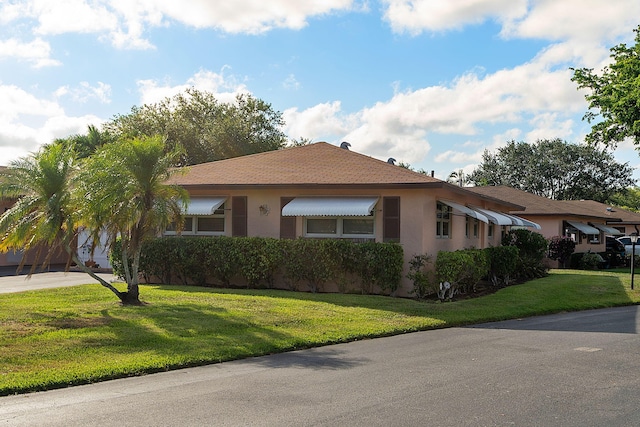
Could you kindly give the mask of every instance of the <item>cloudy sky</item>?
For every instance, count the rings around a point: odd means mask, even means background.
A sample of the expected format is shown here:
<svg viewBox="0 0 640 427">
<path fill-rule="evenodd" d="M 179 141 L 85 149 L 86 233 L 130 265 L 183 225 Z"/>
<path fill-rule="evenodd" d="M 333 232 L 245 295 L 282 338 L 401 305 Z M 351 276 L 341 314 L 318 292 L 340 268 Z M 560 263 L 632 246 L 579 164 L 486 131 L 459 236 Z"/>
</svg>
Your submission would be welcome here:
<svg viewBox="0 0 640 427">
<path fill-rule="evenodd" d="M 332 143 L 350 142 L 353 150 L 385 160 L 389 157 L 431 171 L 442 179 L 460 168 L 470 172 L 480 161 L 484 149 L 494 151 L 510 140 L 533 142 L 542 138 L 558 138 L 581 143 L 590 126 L 580 119 L 586 110 L 585 94 L 576 90 L 569 67 L 603 68 L 609 58 L 609 47 L 622 42 L 631 43 L 640 18 L 639 0 L 357 0 L 0 0 L 0 164 L 5 164 L 57 138 L 85 132 L 88 124 L 96 125 L 130 111 L 132 106 L 155 102 L 191 86 L 216 93 L 220 100 L 232 99 L 236 93 L 249 93 L 266 101 L 283 114 L 288 136 Z M 621 144 L 615 152 L 618 159 L 639 168 L 639 155 L 630 144 Z"/>
</svg>

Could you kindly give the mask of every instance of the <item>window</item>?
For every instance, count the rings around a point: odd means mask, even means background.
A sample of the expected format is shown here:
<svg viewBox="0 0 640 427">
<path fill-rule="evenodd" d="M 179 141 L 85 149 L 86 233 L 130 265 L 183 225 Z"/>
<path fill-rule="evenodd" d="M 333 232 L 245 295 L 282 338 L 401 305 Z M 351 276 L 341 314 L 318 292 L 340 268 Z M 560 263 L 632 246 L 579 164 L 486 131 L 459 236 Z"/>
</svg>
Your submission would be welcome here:
<svg viewBox="0 0 640 427">
<path fill-rule="evenodd" d="M 225 223 L 224 204 L 215 210 L 213 215 L 207 216 L 188 216 L 184 218 L 184 224 L 182 230 L 180 230 L 183 235 L 222 235 L 225 231 Z M 165 235 L 176 235 L 178 231 L 175 224 L 168 225 Z"/>
<path fill-rule="evenodd" d="M 478 220 L 469 216 L 466 216 L 465 231 L 465 236 L 468 238 L 478 238 L 479 226 Z"/>
<path fill-rule="evenodd" d="M 305 235 L 311 237 L 336 237 L 357 238 L 368 237 L 373 238 L 375 233 L 374 226 L 374 219 L 372 215 L 368 217 L 307 217 L 305 220 Z"/>
<path fill-rule="evenodd" d="M 437 208 L 436 212 L 437 216 L 436 227 L 436 237 L 441 238 L 450 238 L 450 228 L 451 214 L 449 206 L 441 203 L 437 203 Z"/>
<path fill-rule="evenodd" d="M 489 238 L 493 238 L 494 234 L 494 225 L 493 223 L 489 223 L 488 226 L 488 236 Z"/>
</svg>

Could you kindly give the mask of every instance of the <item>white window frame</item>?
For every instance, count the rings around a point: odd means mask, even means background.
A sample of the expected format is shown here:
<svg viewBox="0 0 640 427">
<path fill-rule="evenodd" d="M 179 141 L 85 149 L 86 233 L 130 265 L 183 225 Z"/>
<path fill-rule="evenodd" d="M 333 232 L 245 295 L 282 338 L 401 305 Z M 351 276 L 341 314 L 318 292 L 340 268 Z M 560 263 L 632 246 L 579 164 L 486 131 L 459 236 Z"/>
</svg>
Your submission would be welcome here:
<svg viewBox="0 0 640 427">
<path fill-rule="evenodd" d="M 225 235 L 226 229 L 225 209 L 224 208 L 225 204 L 223 204 L 215 211 L 213 215 L 194 215 L 184 216 L 185 222 L 189 220 L 191 221 L 191 229 L 184 229 L 180 234 L 185 236 L 218 236 Z M 221 218 L 223 221 L 223 231 L 198 231 L 198 222 L 199 218 Z M 164 235 L 171 236 L 178 235 L 179 233 L 174 230 L 165 230 Z"/>
<path fill-rule="evenodd" d="M 364 239 L 375 238 L 375 229 L 376 223 L 374 215 L 370 215 L 368 216 L 312 216 L 304 217 L 304 228 L 303 232 L 305 237 L 322 238 L 353 238 L 355 239 L 360 238 Z M 372 221 L 372 232 L 365 234 L 347 234 L 343 232 L 344 226 L 343 221 L 351 219 L 364 219 Z M 313 219 L 336 220 L 336 233 L 308 233 L 308 220 L 315 220 Z"/>
<path fill-rule="evenodd" d="M 447 205 L 443 203 L 437 202 L 436 209 L 436 238 L 441 239 L 451 239 L 451 228 L 452 208 Z M 447 224 L 447 234 L 444 234 L 444 224 Z"/>
</svg>

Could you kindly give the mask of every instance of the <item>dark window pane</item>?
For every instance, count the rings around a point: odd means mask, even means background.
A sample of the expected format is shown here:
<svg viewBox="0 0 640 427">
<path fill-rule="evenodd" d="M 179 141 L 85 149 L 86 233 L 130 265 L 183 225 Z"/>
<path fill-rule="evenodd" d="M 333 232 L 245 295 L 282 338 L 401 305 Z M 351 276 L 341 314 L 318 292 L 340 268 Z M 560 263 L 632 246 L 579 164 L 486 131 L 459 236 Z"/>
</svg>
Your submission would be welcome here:
<svg viewBox="0 0 640 427">
<path fill-rule="evenodd" d="M 370 235 L 374 234 L 374 223 L 373 219 L 350 219 L 345 218 L 343 221 L 343 234 L 363 234 Z"/>
<path fill-rule="evenodd" d="M 197 231 L 200 232 L 224 232 L 224 218 L 204 217 L 199 217 L 197 223 L 198 226 Z"/>
<path fill-rule="evenodd" d="M 337 234 L 337 219 L 307 219 L 307 233 L 312 234 Z"/>
</svg>

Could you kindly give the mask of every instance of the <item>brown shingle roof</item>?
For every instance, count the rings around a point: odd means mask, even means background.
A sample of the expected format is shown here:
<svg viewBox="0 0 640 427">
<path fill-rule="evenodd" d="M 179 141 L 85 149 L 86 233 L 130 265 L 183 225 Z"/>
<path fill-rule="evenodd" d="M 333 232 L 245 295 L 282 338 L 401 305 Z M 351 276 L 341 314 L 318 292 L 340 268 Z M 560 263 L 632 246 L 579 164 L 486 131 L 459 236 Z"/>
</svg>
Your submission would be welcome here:
<svg viewBox="0 0 640 427">
<path fill-rule="evenodd" d="M 212 162 L 191 166 L 185 175 L 179 175 L 173 178 L 172 182 L 184 186 L 216 185 L 227 186 L 249 185 L 253 186 L 312 185 L 409 185 L 440 186 L 443 181 L 351 151 L 323 142 L 313 144 Z"/>
<path fill-rule="evenodd" d="M 542 215 L 556 215 L 590 217 L 602 219 L 609 221 L 640 221 L 640 214 L 613 207 L 602 203 L 591 200 L 575 200 L 571 201 L 553 200 L 517 189 L 505 186 L 485 186 L 483 187 L 472 187 L 467 189 L 473 192 L 486 196 L 512 202 L 525 207 L 525 210 L 512 213 L 517 214 Z"/>
</svg>

